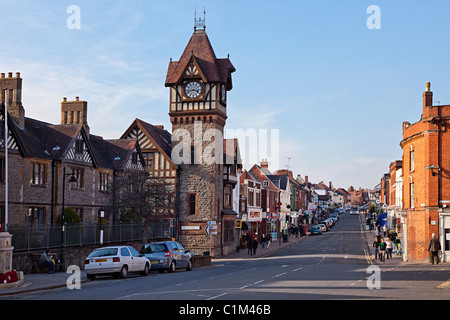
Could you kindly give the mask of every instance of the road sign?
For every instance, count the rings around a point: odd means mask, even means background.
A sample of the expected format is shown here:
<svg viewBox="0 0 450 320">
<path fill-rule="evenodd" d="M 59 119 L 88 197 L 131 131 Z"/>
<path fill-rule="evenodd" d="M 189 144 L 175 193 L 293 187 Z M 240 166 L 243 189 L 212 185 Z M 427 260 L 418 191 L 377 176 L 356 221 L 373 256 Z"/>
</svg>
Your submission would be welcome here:
<svg viewBox="0 0 450 320">
<path fill-rule="evenodd" d="M 207 221 L 207 224 L 210 225 L 216 225 L 216 221 Z"/>
<path fill-rule="evenodd" d="M 208 235 L 217 235 L 217 225 L 207 225 L 205 228 L 205 233 Z"/>
</svg>

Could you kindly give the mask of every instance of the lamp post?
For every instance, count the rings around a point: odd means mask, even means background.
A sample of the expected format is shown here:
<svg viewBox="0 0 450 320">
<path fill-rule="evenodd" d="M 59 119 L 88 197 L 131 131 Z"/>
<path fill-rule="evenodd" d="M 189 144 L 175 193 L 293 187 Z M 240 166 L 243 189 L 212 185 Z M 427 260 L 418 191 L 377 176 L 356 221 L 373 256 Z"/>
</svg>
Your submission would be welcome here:
<svg viewBox="0 0 450 320">
<path fill-rule="evenodd" d="M 66 173 L 65 167 L 63 167 L 63 172 L 62 201 L 62 205 L 61 222 L 62 226 L 61 227 L 61 256 L 60 258 L 62 262 L 64 258 L 64 238 L 65 228 L 64 223 L 65 223 L 64 219 L 65 201 L 65 180 L 66 176 L 70 176 L 69 181 L 71 183 L 75 183 L 77 182 L 77 178 L 71 173 Z"/>
</svg>

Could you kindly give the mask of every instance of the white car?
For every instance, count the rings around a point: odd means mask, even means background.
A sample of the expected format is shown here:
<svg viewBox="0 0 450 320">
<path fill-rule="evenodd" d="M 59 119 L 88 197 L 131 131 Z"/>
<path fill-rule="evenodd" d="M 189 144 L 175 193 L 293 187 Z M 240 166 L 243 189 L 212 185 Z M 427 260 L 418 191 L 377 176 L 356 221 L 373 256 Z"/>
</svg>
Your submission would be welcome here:
<svg viewBox="0 0 450 320">
<path fill-rule="evenodd" d="M 147 258 L 143 256 L 134 248 L 129 246 L 116 246 L 114 247 L 105 247 L 96 249 L 88 255 L 88 256 L 85 260 L 85 271 L 89 280 L 94 280 L 97 275 L 113 275 L 114 278 L 126 278 L 129 272 L 140 272 L 142 275 L 147 276 L 151 267 L 151 263 Z"/>
<path fill-rule="evenodd" d="M 324 224 L 318 224 L 319 227 L 322 232 L 326 232 L 327 230 L 327 226 Z"/>
</svg>

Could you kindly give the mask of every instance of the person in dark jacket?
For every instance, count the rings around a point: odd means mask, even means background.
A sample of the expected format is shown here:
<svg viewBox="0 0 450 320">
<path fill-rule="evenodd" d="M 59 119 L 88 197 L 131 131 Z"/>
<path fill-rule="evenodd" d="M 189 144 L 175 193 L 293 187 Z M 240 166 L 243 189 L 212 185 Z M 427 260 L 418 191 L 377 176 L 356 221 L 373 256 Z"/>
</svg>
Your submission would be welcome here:
<svg viewBox="0 0 450 320">
<path fill-rule="evenodd" d="M 434 266 L 434 261 L 436 258 L 436 264 L 440 263 L 439 262 L 439 251 L 441 250 L 441 246 L 439 240 L 436 238 L 435 233 L 433 233 L 429 243 L 428 250 L 430 253 L 430 261 Z"/>
<path fill-rule="evenodd" d="M 255 238 L 257 237 L 255 237 L 252 242 L 253 254 L 254 256 L 256 253 L 256 252 L 258 245 L 258 240 Z"/>
<path fill-rule="evenodd" d="M 377 236 L 376 238 L 375 236 L 375 239 L 373 243 L 373 247 L 375 248 L 375 260 L 377 260 L 379 253 L 379 249 L 380 243 Z"/>
</svg>

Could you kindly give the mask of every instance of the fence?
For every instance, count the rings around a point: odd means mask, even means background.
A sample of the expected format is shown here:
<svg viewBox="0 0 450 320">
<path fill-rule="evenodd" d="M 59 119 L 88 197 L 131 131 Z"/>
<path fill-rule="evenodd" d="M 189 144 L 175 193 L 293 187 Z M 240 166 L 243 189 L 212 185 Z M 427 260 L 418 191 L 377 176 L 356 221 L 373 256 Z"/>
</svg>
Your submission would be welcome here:
<svg viewBox="0 0 450 320">
<path fill-rule="evenodd" d="M 103 244 L 111 243 L 137 241 L 143 239 L 143 227 L 142 223 L 119 223 L 102 225 L 96 224 L 65 224 L 63 233 L 61 225 L 51 226 L 37 228 L 31 225 L 25 226 L 8 226 L 8 232 L 12 234 L 12 244 L 14 247 L 14 251 L 27 251 L 41 249 L 59 248 L 63 244 L 67 247 L 72 246 L 95 245 L 100 243 L 100 239 L 101 229 L 103 232 Z M 170 221 L 151 221 L 147 230 L 147 239 L 169 238 L 174 237 L 174 229 L 171 225 Z"/>
</svg>

